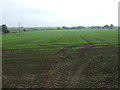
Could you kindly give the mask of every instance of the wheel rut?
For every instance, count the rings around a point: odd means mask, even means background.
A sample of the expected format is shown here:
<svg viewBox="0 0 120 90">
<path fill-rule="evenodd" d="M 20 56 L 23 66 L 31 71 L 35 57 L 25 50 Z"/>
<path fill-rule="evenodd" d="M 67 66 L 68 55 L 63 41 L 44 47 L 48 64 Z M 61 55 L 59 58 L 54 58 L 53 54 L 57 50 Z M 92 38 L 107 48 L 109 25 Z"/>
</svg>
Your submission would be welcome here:
<svg viewBox="0 0 120 90">
<path fill-rule="evenodd" d="M 77 72 L 72 76 L 71 77 L 70 84 L 69 82 L 68 88 L 77 88 L 77 84 L 80 77 L 82 77 L 82 74 L 85 69 L 88 65 L 89 63 L 90 65 L 90 62 L 95 58 L 90 58 L 92 59 L 87 60 L 87 62 L 86 62 L 80 66 Z"/>
</svg>

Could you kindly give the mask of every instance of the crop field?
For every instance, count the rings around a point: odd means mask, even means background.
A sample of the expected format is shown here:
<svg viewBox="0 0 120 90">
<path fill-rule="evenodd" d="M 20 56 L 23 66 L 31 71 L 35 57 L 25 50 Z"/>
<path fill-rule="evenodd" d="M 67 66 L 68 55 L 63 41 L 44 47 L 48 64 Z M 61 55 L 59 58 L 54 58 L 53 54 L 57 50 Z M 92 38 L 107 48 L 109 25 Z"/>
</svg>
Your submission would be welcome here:
<svg viewBox="0 0 120 90">
<path fill-rule="evenodd" d="M 23 32 L 22 31 L 20 35 L 17 33 L 3 34 L 2 37 L 2 56 L 3 82 L 3 88 L 100 88 L 104 87 L 111 88 L 117 88 L 118 86 L 118 30 L 106 29 L 103 30 L 45 30 Z"/>
</svg>

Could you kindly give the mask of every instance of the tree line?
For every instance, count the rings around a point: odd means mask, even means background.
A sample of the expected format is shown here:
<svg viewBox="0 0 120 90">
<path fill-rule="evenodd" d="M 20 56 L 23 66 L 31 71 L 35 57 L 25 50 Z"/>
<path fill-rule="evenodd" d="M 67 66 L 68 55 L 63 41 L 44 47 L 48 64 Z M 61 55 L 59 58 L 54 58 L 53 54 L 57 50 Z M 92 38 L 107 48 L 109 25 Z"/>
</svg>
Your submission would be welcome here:
<svg viewBox="0 0 120 90">
<path fill-rule="evenodd" d="M 84 26 L 80 26 L 68 27 L 64 26 L 55 28 L 51 28 L 45 29 L 43 30 L 61 30 L 65 29 L 63 30 L 68 29 L 112 29 L 117 28 L 112 24 L 108 25 L 100 26 L 90 26 L 86 27 Z M 7 27 L 8 26 L 4 24 L 0 27 L 2 27 L 2 33 L 9 33 L 10 32 Z M 23 30 L 26 31 L 26 29 Z M 22 26 L 21 28 L 23 28 Z M 118 28 L 119 28 L 119 27 L 118 26 Z"/>
<path fill-rule="evenodd" d="M 110 29 L 117 28 L 112 24 L 108 25 L 100 26 L 87 26 L 89 27 L 82 26 L 78 26 L 74 27 L 76 26 L 72 27 L 67 27 L 65 26 L 61 27 L 57 27 L 57 30 L 64 29 Z"/>
</svg>

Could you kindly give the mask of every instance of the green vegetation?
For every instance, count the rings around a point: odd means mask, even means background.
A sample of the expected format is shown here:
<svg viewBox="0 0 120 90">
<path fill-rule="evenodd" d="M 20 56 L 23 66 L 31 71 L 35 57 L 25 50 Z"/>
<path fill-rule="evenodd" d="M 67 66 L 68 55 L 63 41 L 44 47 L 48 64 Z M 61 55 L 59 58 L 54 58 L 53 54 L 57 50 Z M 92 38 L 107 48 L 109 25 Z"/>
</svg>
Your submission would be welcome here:
<svg viewBox="0 0 120 90">
<path fill-rule="evenodd" d="M 106 30 L 98 29 L 100 30 L 89 30 L 85 29 L 87 30 L 49 30 L 45 31 L 43 30 L 41 31 L 21 32 L 21 34 L 15 33 L 3 34 L 3 62 L 3 88 L 58 88 L 93 88 L 91 87 L 100 88 L 104 87 L 109 88 L 117 88 L 118 86 L 118 47 L 117 49 L 118 43 L 118 31 L 114 29 Z"/>
<path fill-rule="evenodd" d="M 30 48 L 49 49 L 53 49 L 48 47 L 54 47 L 54 49 L 56 49 L 64 48 L 66 46 L 78 45 L 78 47 L 87 46 L 91 46 L 108 45 L 116 45 L 118 42 L 118 31 L 116 30 L 59 30 L 53 31 L 55 30 L 51 30 L 47 31 L 42 31 L 26 32 L 22 32 L 21 35 L 16 34 L 12 33 L 11 34 L 3 35 L 3 49 L 19 49 Z M 93 44 L 89 44 L 91 43 L 93 43 Z M 84 45 L 85 43 L 86 45 Z M 88 43 L 89 45 L 87 45 Z"/>
<path fill-rule="evenodd" d="M 9 33 L 7 26 L 4 24 L 2 26 L 2 32 L 5 33 Z"/>
</svg>

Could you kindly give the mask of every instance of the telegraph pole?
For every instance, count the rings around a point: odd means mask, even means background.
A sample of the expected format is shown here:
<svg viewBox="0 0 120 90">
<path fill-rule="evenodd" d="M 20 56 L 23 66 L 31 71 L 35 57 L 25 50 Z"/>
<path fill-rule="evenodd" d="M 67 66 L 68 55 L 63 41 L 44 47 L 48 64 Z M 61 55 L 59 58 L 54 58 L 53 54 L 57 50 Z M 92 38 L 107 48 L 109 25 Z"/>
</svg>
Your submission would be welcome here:
<svg viewBox="0 0 120 90">
<path fill-rule="evenodd" d="M 20 21 L 18 24 L 19 32 L 19 36 L 20 34 Z"/>
</svg>

